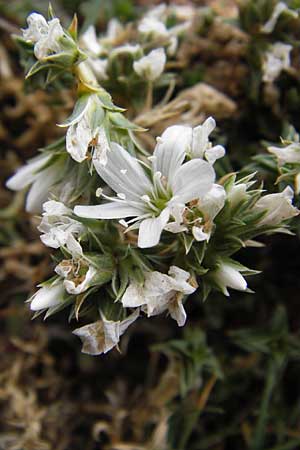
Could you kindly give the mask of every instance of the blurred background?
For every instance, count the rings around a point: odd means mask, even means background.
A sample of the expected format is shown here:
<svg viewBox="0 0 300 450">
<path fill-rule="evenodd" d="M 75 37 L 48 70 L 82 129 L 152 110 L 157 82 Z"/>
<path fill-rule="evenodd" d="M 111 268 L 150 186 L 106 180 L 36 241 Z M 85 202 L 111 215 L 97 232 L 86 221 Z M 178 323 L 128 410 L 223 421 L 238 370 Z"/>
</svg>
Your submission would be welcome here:
<svg viewBox="0 0 300 450">
<path fill-rule="evenodd" d="M 40 318 L 33 321 L 26 300 L 39 282 L 52 274 L 52 264 L 48 250 L 40 241 L 36 226 L 40 220 L 23 211 L 25 192 L 13 193 L 4 188 L 6 179 L 40 148 L 50 143 L 65 132 L 55 125 L 63 120 L 73 109 L 75 94 L 71 88 L 33 88 L 26 82 L 15 42 L 11 35 L 26 27 L 26 16 L 34 10 L 46 15 L 48 1 L 0 1 L 0 146 L 1 150 L 0 231 L 0 278 L 1 286 L 0 309 L 0 449 L 7 450 L 177 450 L 209 449 L 220 450 L 284 450 L 300 448 L 300 310 L 299 303 L 300 281 L 300 244 L 296 226 L 294 236 L 285 235 L 264 239 L 265 247 L 241 252 L 239 260 L 264 272 L 250 279 L 255 294 L 233 293 L 229 299 L 215 294 L 204 303 L 196 299 L 187 306 L 189 321 L 183 331 L 164 317 L 141 320 L 122 339 L 121 349 L 99 357 L 82 355 L 80 342 L 70 333 L 74 326 L 68 323 L 67 312 L 51 317 L 45 322 Z M 280 98 L 263 97 L 253 81 L 255 68 L 249 55 L 249 41 L 253 47 L 256 37 L 251 27 L 245 25 L 245 10 L 241 6 L 242 2 L 200 0 L 196 2 L 176 2 L 209 8 L 213 18 L 206 31 L 186 43 L 180 54 L 191 53 L 177 74 L 177 87 L 174 95 L 203 81 L 227 96 L 229 103 L 218 120 L 221 139 L 228 151 L 227 169 L 236 170 L 250 163 L 250 158 L 263 150 L 263 140 L 278 142 L 285 121 L 298 125 L 300 96 L 299 79 L 282 78 L 278 87 Z M 146 8 L 160 2 L 124 0 L 62 0 L 51 3 L 64 25 L 68 25 L 76 11 L 81 29 L 93 23 L 99 32 L 104 31 L 110 18 L 116 17 L 123 22 L 137 20 Z M 259 166 L 259 175 L 271 184 L 276 176 Z M 272 1 L 244 2 L 268 9 Z M 299 30 L 292 30 L 299 49 Z M 202 103 L 202 114 L 211 113 L 208 106 Z M 114 97 L 115 103 L 122 105 L 122 99 Z M 226 22 L 225 29 L 220 23 L 220 18 Z M 251 164 L 254 169 L 258 163 L 255 159 Z M 298 67 L 298 54 L 293 64 Z"/>
</svg>

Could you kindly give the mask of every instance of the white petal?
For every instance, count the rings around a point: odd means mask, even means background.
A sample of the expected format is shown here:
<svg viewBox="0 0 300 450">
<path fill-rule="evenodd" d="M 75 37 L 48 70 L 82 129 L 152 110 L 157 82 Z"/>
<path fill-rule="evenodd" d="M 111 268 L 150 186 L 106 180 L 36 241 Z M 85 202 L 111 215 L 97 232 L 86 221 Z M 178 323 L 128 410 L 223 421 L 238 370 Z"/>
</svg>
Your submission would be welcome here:
<svg viewBox="0 0 300 450">
<path fill-rule="evenodd" d="M 166 56 L 165 52 L 163 48 L 157 48 L 159 49 L 152 50 L 149 54 L 134 62 L 133 65 L 134 71 L 141 77 L 145 78 L 150 81 L 153 81 L 160 77 L 163 72 L 166 61 Z"/>
<path fill-rule="evenodd" d="M 116 322 L 107 320 L 103 315 L 102 319 L 94 323 L 84 326 L 73 331 L 73 334 L 77 335 L 83 342 L 82 352 L 92 355 L 98 355 L 104 353 L 106 353 L 118 344 L 120 337 L 126 330 L 139 316 L 139 310 L 136 310 L 134 313 L 121 322 L 116 320 Z"/>
<path fill-rule="evenodd" d="M 72 125 L 68 128 L 66 136 L 66 148 L 68 152 L 74 160 L 80 163 L 86 159 L 86 155 L 88 147 L 88 145 L 92 138 L 91 131 L 82 119 L 78 124 Z"/>
<path fill-rule="evenodd" d="M 47 35 L 49 26 L 45 18 L 40 14 L 36 13 L 32 13 L 27 17 L 28 29 L 22 30 L 24 39 L 29 41 L 36 42 L 43 36 Z"/>
<path fill-rule="evenodd" d="M 111 202 L 104 204 L 100 205 L 82 206 L 75 206 L 74 211 L 75 214 L 80 217 L 99 219 L 119 219 L 123 218 L 139 216 L 142 212 L 136 208 L 129 205 L 124 202 Z"/>
<path fill-rule="evenodd" d="M 6 185 L 9 189 L 16 190 L 20 190 L 26 187 L 34 181 L 38 175 L 37 176 L 37 172 L 47 163 L 51 156 L 52 155 L 46 154 L 42 154 L 37 157 L 30 160 L 23 166 L 17 170 L 16 174 L 7 180 Z"/>
<path fill-rule="evenodd" d="M 131 282 L 129 286 L 127 288 L 121 300 L 122 303 L 124 307 L 137 307 L 145 304 L 147 302 L 146 301 L 144 293 L 145 292 L 143 286 L 136 282 Z"/>
<path fill-rule="evenodd" d="M 36 213 L 41 211 L 43 203 L 46 201 L 49 196 L 49 189 L 57 182 L 60 177 L 60 162 L 58 161 L 38 174 L 28 193 L 26 200 L 26 210 L 29 212 Z"/>
<path fill-rule="evenodd" d="M 213 131 L 216 126 L 216 123 L 213 117 L 208 117 L 203 124 L 193 129 L 192 138 L 192 142 L 191 151 L 192 157 L 198 157 L 203 158 L 206 149 L 209 141 L 209 134 Z"/>
<path fill-rule="evenodd" d="M 224 157 L 225 153 L 225 149 L 224 147 L 220 145 L 217 145 L 207 149 L 205 152 L 205 157 L 208 162 L 213 165 L 217 159 Z"/>
<path fill-rule="evenodd" d="M 158 217 L 154 218 L 146 219 L 142 221 L 139 228 L 138 243 L 138 247 L 143 248 L 148 248 L 157 245 L 159 242 L 161 234 L 163 230 L 169 219 L 170 212 L 166 207 Z"/>
<path fill-rule="evenodd" d="M 87 272 L 83 281 L 79 284 L 74 284 L 76 283 L 72 280 L 65 279 L 63 283 L 65 288 L 68 293 L 74 295 L 78 295 L 86 291 L 92 284 L 94 278 L 97 273 L 97 269 L 95 267 L 91 266 L 90 266 Z"/>
<path fill-rule="evenodd" d="M 102 50 L 102 46 L 99 43 L 96 35 L 96 31 L 94 25 L 90 25 L 82 35 L 81 34 L 80 41 L 81 45 L 93 55 L 95 56 L 99 55 Z"/>
<path fill-rule="evenodd" d="M 184 160 L 185 156 L 191 145 L 192 133 L 191 127 L 177 125 L 168 127 L 164 132 L 155 148 L 153 155 L 153 172 L 159 172 L 169 180 L 170 180 L 181 165 Z"/>
<path fill-rule="evenodd" d="M 43 215 L 53 215 L 57 216 L 64 215 L 72 214 L 72 210 L 64 205 L 62 202 L 55 201 L 53 200 L 49 200 L 43 204 L 43 211 L 44 211 Z"/>
<path fill-rule="evenodd" d="M 104 166 L 99 164 L 95 167 L 98 173 L 105 182 L 117 193 L 121 192 L 125 194 L 128 199 L 133 200 L 138 199 L 147 192 L 151 192 L 152 186 L 143 169 L 140 163 L 123 148 L 115 142 L 111 142 L 110 150 L 107 154 L 107 164 Z"/>
<path fill-rule="evenodd" d="M 177 321 L 177 325 L 181 327 L 185 325 L 186 319 L 186 313 L 181 300 L 176 301 L 178 300 L 175 299 L 169 303 L 168 308 L 170 314 L 173 319 Z"/>
<path fill-rule="evenodd" d="M 283 148 L 272 146 L 268 147 L 268 151 L 273 154 L 278 158 L 280 164 L 287 163 L 300 163 L 300 144 L 298 143 L 293 143 Z"/>
<path fill-rule="evenodd" d="M 30 306 L 31 310 L 36 311 L 44 309 L 55 306 L 62 302 L 63 298 L 64 290 L 62 282 L 51 286 L 45 286 L 39 289 L 32 297 Z"/>
<path fill-rule="evenodd" d="M 210 233 L 207 233 L 203 231 L 203 227 L 194 226 L 192 227 L 192 231 L 193 237 L 194 237 L 196 241 L 200 242 L 204 241 L 208 241 L 210 237 Z"/>
<path fill-rule="evenodd" d="M 185 203 L 198 198 L 206 194 L 211 189 L 215 179 L 215 172 L 210 164 L 200 159 L 194 159 L 182 165 L 177 171 L 171 181 L 171 186 L 175 197 L 176 195 L 181 203 Z"/>
</svg>

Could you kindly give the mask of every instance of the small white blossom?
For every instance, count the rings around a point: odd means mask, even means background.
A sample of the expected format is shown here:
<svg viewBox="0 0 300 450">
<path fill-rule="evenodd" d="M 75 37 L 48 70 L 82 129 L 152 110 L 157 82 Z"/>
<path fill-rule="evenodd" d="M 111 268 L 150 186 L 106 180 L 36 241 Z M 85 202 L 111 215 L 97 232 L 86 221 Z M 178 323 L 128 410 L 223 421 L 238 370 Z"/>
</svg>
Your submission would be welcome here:
<svg viewBox="0 0 300 450">
<path fill-rule="evenodd" d="M 74 211 L 78 216 L 102 219 L 122 219 L 133 217 L 128 223 L 132 224 L 130 228 L 139 228 L 138 246 L 142 248 L 152 247 L 158 244 L 161 234 L 171 217 L 175 218 L 184 209 L 185 205 L 191 201 L 202 197 L 211 189 L 215 177 L 215 173 L 211 165 L 201 159 L 194 159 L 183 164 L 190 141 L 190 134 L 182 132 L 182 126 L 168 127 L 157 144 L 151 162 L 151 179 L 146 175 L 143 165 L 140 163 L 118 144 L 112 142 L 106 166 L 96 165 L 96 169 L 103 180 L 118 194 L 123 194 L 122 198 L 117 195 L 113 198 L 109 198 L 110 202 L 105 204 L 90 206 L 76 206 Z"/>
<path fill-rule="evenodd" d="M 23 36 L 25 40 L 30 41 L 35 44 L 34 47 L 34 53 L 37 59 L 41 60 L 50 54 L 53 53 L 59 52 L 61 49 L 59 41 L 64 34 L 64 32 L 60 24 L 59 19 L 55 18 L 47 22 L 42 15 L 36 13 L 32 13 L 27 17 L 28 28 L 23 30 Z"/>
<path fill-rule="evenodd" d="M 268 225 L 273 226 L 279 225 L 283 221 L 291 218 L 299 214 L 299 210 L 292 205 L 293 196 L 294 194 L 293 189 L 288 185 L 282 192 L 273 194 L 266 195 L 262 197 L 257 201 L 255 205 L 254 210 L 258 212 L 261 211 L 266 211 L 266 215 L 262 217 L 259 223 L 261 225 Z"/>
<path fill-rule="evenodd" d="M 290 53 L 292 49 L 292 46 L 278 42 L 271 46 L 269 50 L 265 53 L 262 67 L 263 75 L 263 81 L 271 83 L 278 77 L 283 70 L 289 69 L 291 64 L 290 57 Z"/>
<path fill-rule="evenodd" d="M 63 300 L 64 292 L 64 288 L 62 282 L 56 282 L 50 285 L 46 285 L 42 287 L 31 297 L 30 302 L 31 302 L 30 307 L 32 311 L 37 311 L 58 306 Z"/>
<path fill-rule="evenodd" d="M 107 153 L 109 150 L 109 144 L 104 127 L 101 125 L 94 126 L 94 118 L 97 112 L 101 110 L 101 105 L 97 95 L 91 95 L 88 100 L 84 109 L 71 123 L 68 128 L 66 136 L 66 148 L 68 152 L 74 160 L 80 163 L 86 160 L 89 147 L 92 147 L 92 160 L 95 165 L 100 164 L 105 165 L 107 160 Z"/>
<path fill-rule="evenodd" d="M 77 335 L 83 342 L 82 352 L 91 355 L 98 355 L 103 353 L 105 354 L 113 348 L 118 345 L 121 336 L 126 330 L 139 316 L 139 311 L 138 309 L 132 313 L 132 314 L 122 321 L 115 321 L 107 320 L 102 313 L 102 320 L 81 327 L 74 330 L 73 334 Z"/>
<path fill-rule="evenodd" d="M 214 281 L 219 288 L 223 293 L 224 295 L 229 296 L 228 288 L 234 289 L 236 290 L 243 291 L 247 290 L 247 283 L 241 273 L 241 269 L 240 265 L 234 263 L 234 261 L 227 260 L 225 261 L 220 261 L 219 266 L 211 275 Z"/>
<path fill-rule="evenodd" d="M 43 207 L 44 211 L 41 222 L 38 229 L 42 234 L 40 237 L 42 242 L 47 246 L 53 248 L 57 248 L 65 246 L 74 257 L 82 255 L 82 250 L 81 246 L 74 236 L 79 237 L 85 230 L 84 226 L 79 222 L 71 218 L 72 210 L 66 207 L 62 203 L 52 200 L 51 200 L 44 203 Z"/>
<path fill-rule="evenodd" d="M 140 33 L 148 36 L 149 35 L 155 38 L 167 38 L 169 37 L 169 33 L 164 23 L 159 20 L 158 18 L 152 17 L 144 17 L 138 26 L 138 30 Z"/>
<path fill-rule="evenodd" d="M 165 311 L 168 310 L 172 318 L 177 321 L 179 326 L 184 326 L 186 319 L 186 314 L 182 302 L 183 296 L 192 294 L 197 289 L 189 283 L 190 273 L 183 270 L 176 266 L 171 266 L 167 275 L 156 271 L 147 273 L 146 272 L 144 284 L 141 285 L 136 282 L 131 282 L 124 294 L 121 301 L 124 307 L 141 307 L 148 317 L 160 314 Z"/>
<path fill-rule="evenodd" d="M 290 9 L 288 7 L 284 2 L 280 1 L 275 7 L 269 20 L 262 26 L 261 30 L 262 32 L 267 34 L 272 33 L 276 25 L 281 14 L 285 11 L 289 12 L 289 13 L 292 17 L 297 18 L 298 16 L 297 12 Z"/>
<path fill-rule="evenodd" d="M 22 190 L 31 184 L 26 200 L 26 211 L 33 213 L 38 213 L 42 210 L 42 205 L 49 196 L 49 191 L 53 185 L 59 181 L 61 174 L 61 165 L 60 161 L 57 161 L 47 167 L 46 168 L 47 164 L 51 158 L 51 155 L 47 153 L 38 156 L 28 161 L 25 165 L 18 169 L 16 173 L 7 181 L 6 185 L 9 189 L 17 191 Z"/>
<path fill-rule="evenodd" d="M 287 163 L 295 164 L 299 164 L 300 162 L 300 143 L 295 142 L 288 145 L 284 147 L 278 147 L 272 146 L 268 147 L 268 151 L 273 154 L 277 157 L 280 165 Z"/>
<path fill-rule="evenodd" d="M 192 138 L 190 154 L 190 158 L 199 158 L 206 159 L 210 164 L 214 164 L 217 159 L 222 158 L 225 154 L 225 150 L 223 146 L 219 145 L 213 146 L 209 140 L 209 136 L 211 132 L 215 129 L 216 123 L 213 117 L 208 117 L 203 124 L 196 127 L 192 130 Z"/>
<path fill-rule="evenodd" d="M 98 272 L 94 266 L 85 264 L 81 261 L 67 260 L 63 260 L 56 266 L 55 271 L 60 277 L 64 278 L 63 284 L 66 291 L 70 294 L 74 295 L 78 295 L 86 291 L 93 283 Z"/>
<path fill-rule="evenodd" d="M 95 27 L 91 24 L 81 36 L 80 39 L 80 43 L 83 48 L 89 53 L 89 55 L 94 57 L 99 56 L 99 55 L 103 50 L 103 48 L 100 44 L 98 39 L 97 39 Z"/>
<path fill-rule="evenodd" d="M 153 50 L 147 55 L 138 60 L 133 63 L 133 67 L 135 71 L 139 76 L 144 78 L 150 81 L 153 81 L 160 77 L 163 72 L 165 66 L 166 60 L 166 56 L 165 52 L 163 48 L 160 48 Z"/>
</svg>

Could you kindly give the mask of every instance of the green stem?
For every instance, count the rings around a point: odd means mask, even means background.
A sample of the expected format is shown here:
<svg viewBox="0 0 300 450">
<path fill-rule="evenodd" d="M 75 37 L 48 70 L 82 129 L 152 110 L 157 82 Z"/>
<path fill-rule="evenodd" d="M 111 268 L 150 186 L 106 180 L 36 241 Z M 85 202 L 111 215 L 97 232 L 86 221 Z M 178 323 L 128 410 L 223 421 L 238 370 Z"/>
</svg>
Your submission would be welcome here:
<svg viewBox="0 0 300 450">
<path fill-rule="evenodd" d="M 268 367 L 267 375 L 264 389 L 260 408 L 259 415 L 255 429 L 252 441 L 250 445 L 250 450 L 261 450 L 263 447 L 266 433 L 266 429 L 268 417 L 268 412 L 271 399 L 273 391 L 275 386 L 278 373 L 278 366 L 272 361 L 270 361 Z"/>
</svg>

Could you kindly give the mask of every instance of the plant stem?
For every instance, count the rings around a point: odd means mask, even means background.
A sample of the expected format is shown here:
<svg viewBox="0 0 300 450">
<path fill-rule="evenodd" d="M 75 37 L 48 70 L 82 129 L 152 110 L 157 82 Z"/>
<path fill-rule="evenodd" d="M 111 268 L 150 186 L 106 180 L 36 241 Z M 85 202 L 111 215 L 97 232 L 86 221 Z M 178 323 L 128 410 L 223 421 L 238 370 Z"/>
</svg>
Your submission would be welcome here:
<svg viewBox="0 0 300 450">
<path fill-rule="evenodd" d="M 272 395 L 276 382 L 277 377 L 279 372 L 278 367 L 273 361 L 270 361 L 268 367 L 267 375 L 264 389 L 260 408 L 259 415 L 250 447 L 250 450 L 260 450 L 263 448 L 266 432 L 266 428 L 268 417 L 268 411 Z"/>
</svg>

